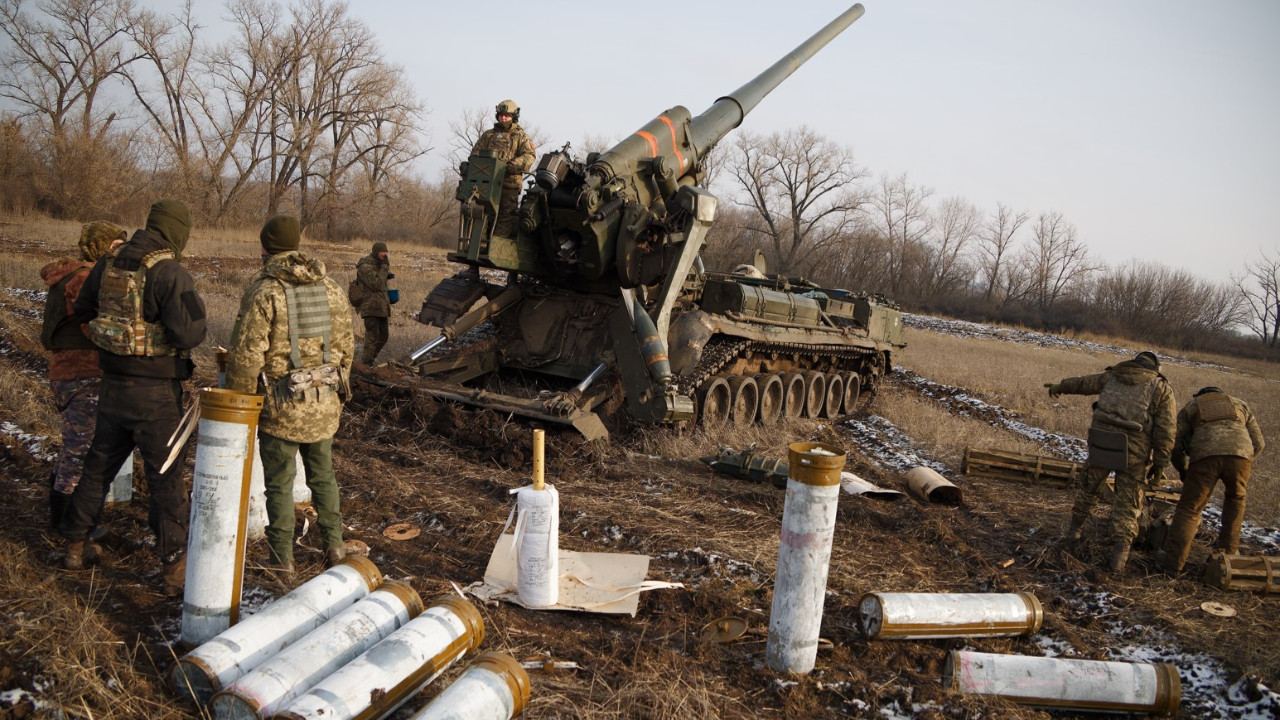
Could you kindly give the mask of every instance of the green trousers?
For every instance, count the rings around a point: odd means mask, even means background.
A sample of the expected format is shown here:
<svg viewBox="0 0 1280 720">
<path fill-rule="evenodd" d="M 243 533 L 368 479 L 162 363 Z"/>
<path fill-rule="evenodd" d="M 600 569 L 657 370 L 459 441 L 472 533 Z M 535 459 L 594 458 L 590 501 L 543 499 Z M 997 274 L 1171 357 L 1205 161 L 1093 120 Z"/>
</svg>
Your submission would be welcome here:
<svg viewBox="0 0 1280 720">
<path fill-rule="evenodd" d="M 258 437 L 264 472 L 267 518 L 266 535 L 273 562 L 292 561 L 295 524 L 293 488 L 296 471 L 296 455 L 301 453 L 307 485 L 311 492 L 313 506 L 318 516 L 317 522 L 325 549 L 343 547 L 339 494 L 332 463 L 332 437 L 313 443 L 295 443 L 272 436 L 259 430 Z"/>
<path fill-rule="evenodd" d="M 1139 529 L 1139 520 L 1146 488 L 1145 479 L 1145 460 L 1130 464 L 1126 471 L 1117 472 L 1115 476 L 1115 494 L 1110 513 L 1110 529 L 1114 543 L 1127 548 L 1137 536 Z M 1103 489 L 1105 481 L 1111 471 L 1094 466 L 1087 466 L 1080 471 L 1075 490 L 1072 514 L 1072 524 L 1082 525 L 1090 515 L 1091 511 Z"/>
</svg>

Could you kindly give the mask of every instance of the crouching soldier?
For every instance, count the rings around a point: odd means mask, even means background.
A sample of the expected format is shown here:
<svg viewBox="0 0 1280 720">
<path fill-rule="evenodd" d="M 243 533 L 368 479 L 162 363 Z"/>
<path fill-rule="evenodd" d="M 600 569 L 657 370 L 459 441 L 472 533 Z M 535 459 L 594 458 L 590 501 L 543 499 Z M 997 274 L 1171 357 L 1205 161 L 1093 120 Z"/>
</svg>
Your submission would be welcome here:
<svg viewBox="0 0 1280 720">
<path fill-rule="evenodd" d="M 1215 547 L 1227 553 L 1238 553 L 1247 491 L 1253 461 L 1266 445 L 1263 435 L 1249 404 L 1212 386 L 1200 389 L 1177 415 L 1177 430 L 1172 461 L 1185 482 L 1164 546 L 1155 556 L 1169 574 L 1181 572 L 1189 553 L 1192 540 L 1200 524 L 1201 515 L 1218 481 L 1223 483 L 1224 489 L 1221 525 Z"/>
<path fill-rule="evenodd" d="M 1120 573 L 1126 565 L 1131 545 L 1136 536 L 1146 485 L 1158 480 L 1169 465 L 1175 430 L 1175 406 L 1172 390 L 1160 370 L 1159 358 L 1153 353 L 1145 350 L 1131 360 L 1119 363 L 1096 374 L 1066 379 L 1047 385 L 1050 397 L 1066 394 L 1096 395 L 1089 434 L 1089 458 L 1078 479 L 1067 538 L 1078 539 L 1103 484 L 1110 473 L 1115 471 L 1115 497 L 1111 510 L 1112 549 L 1108 565 L 1111 572 Z"/>
<path fill-rule="evenodd" d="M 326 567 L 343 559 L 342 522 L 331 451 L 343 404 L 349 395 L 348 381 L 354 346 L 349 302 L 339 285 L 327 277 L 325 264 L 299 251 L 301 232 L 297 218 L 282 215 L 271 218 L 260 231 L 264 268 L 243 294 L 228 353 L 226 387 L 240 392 L 265 394 L 258 435 L 264 471 L 268 523 L 266 534 L 270 551 L 268 566 L 287 576 L 294 572 L 293 546 L 295 521 L 292 492 L 296 455 L 301 455 L 324 546 Z"/>
</svg>

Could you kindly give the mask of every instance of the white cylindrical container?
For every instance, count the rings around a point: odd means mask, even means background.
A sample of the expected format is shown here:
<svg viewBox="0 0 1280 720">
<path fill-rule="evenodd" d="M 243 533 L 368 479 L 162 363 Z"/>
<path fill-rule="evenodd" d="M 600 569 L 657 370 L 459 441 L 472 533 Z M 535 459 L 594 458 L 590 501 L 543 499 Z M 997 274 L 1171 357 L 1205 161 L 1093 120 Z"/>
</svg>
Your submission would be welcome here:
<svg viewBox="0 0 1280 720">
<path fill-rule="evenodd" d="M 174 692 L 204 706 L 212 695 L 370 593 L 382 583 L 382 575 L 371 561 L 363 557 L 349 557 L 315 577 L 180 658 L 169 675 Z"/>
<path fill-rule="evenodd" d="M 461 597 L 450 595 L 439 598 L 416 618 L 317 684 L 290 704 L 283 712 L 275 716 L 276 720 L 346 720 L 386 717 L 461 657 L 479 647 L 484 637 L 483 619 L 473 605 Z"/>
<path fill-rule="evenodd" d="M 559 575 L 558 525 L 559 509 L 558 492 L 554 486 L 547 484 L 540 490 L 530 486 L 516 490 L 518 515 L 514 540 L 517 557 L 517 594 L 523 604 L 530 607 L 547 607 L 556 605 L 558 601 Z"/>
<path fill-rule="evenodd" d="M 268 520 L 266 510 L 265 485 L 265 475 L 260 455 L 260 447 L 257 447 L 254 455 L 251 480 L 247 527 L 248 539 L 261 539 L 265 537 L 265 530 Z M 305 470 L 300 452 L 295 456 L 295 473 L 293 487 L 293 501 L 295 505 L 310 503 L 311 499 L 310 490 L 306 483 Z"/>
<path fill-rule="evenodd" d="M 955 637 L 1018 636 L 1032 634 L 1039 630 L 1043 621 L 1043 609 L 1037 598 L 1030 593 L 877 593 L 864 594 L 859 604 L 863 634 L 869 639 L 929 639 Z"/>
<path fill-rule="evenodd" d="M 407 583 L 389 581 L 213 696 L 210 706 L 218 720 L 262 720 L 273 716 L 315 685 L 418 615 L 422 609 L 421 598 Z"/>
<path fill-rule="evenodd" d="M 521 664 L 509 655 L 495 652 L 480 655 L 460 677 L 409 720 L 509 720 L 520 713 L 528 702 L 531 694 L 529 677 Z"/>
<path fill-rule="evenodd" d="M 237 622 L 243 576 L 248 492 L 258 417 L 264 397 L 223 389 L 206 388 L 201 391 L 198 439 L 192 485 L 181 633 L 182 641 L 192 648 L 207 641 Z"/>
<path fill-rule="evenodd" d="M 108 507 L 130 502 L 133 496 L 133 478 L 135 463 L 136 450 L 128 456 L 114 475 L 104 502 Z"/>
<path fill-rule="evenodd" d="M 846 456 L 842 449 L 817 443 L 794 443 L 789 446 L 789 471 L 781 527 L 779 551 L 766 650 L 766 664 L 775 671 L 804 674 L 812 670 L 815 664 L 840 488 L 840 475 Z"/>
<path fill-rule="evenodd" d="M 1132 663 L 993 654 L 967 651 L 950 651 L 944 671 L 944 685 L 966 693 L 998 696 L 1019 704 L 1050 708 L 1068 708 L 1080 711 L 1114 713 L 1121 712 L 1167 714 L 1177 711 L 1181 698 L 1181 686 L 1176 667 L 1168 663 Z"/>
</svg>

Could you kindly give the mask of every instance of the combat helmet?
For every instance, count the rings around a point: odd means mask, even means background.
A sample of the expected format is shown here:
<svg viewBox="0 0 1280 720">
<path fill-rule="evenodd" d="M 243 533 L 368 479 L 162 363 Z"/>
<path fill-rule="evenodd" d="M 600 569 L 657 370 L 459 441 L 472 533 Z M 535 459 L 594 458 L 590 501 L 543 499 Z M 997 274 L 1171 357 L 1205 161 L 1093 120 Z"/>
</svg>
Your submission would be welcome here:
<svg viewBox="0 0 1280 720">
<path fill-rule="evenodd" d="M 512 117 L 512 122 L 519 122 L 520 108 L 513 100 L 508 99 L 502 101 L 495 106 L 495 120 L 499 115 L 508 114 Z"/>
</svg>

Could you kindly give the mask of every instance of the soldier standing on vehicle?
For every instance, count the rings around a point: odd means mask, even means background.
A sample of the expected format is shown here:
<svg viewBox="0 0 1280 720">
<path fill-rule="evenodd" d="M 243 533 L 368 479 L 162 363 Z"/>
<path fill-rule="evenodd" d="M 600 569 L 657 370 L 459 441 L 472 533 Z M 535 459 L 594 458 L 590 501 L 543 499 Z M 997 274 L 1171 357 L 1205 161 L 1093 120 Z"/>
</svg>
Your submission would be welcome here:
<svg viewBox="0 0 1280 720">
<path fill-rule="evenodd" d="M 1181 571 L 1189 553 L 1192 540 L 1201 522 L 1201 515 L 1218 481 L 1222 481 L 1224 490 L 1221 526 L 1215 547 L 1227 553 L 1235 553 L 1239 550 L 1240 534 L 1252 464 L 1265 447 L 1265 442 L 1252 410 L 1244 401 L 1229 395 L 1218 388 L 1210 386 L 1200 389 L 1178 414 L 1172 461 L 1183 480 L 1183 488 L 1163 548 L 1155 555 L 1165 570 L 1173 574 Z"/>
<path fill-rule="evenodd" d="M 502 193 L 492 234 L 513 239 L 517 234 L 518 222 L 517 218 L 518 202 L 521 186 L 522 174 L 530 171 L 535 163 L 536 155 L 534 145 L 519 123 L 520 109 L 513 100 L 504 100 L 495 107 L 495 123 L 493 127 L 483 132 L 473 147 L 470 155 L 475 156 L 482 150 L 489 150 L 495 158 L 505 163 L 506 173 L 502 180 Z"/>
<path fill-rule="evenodd" d="M 56 405 L 62 417 L 62 447 L 52 472 L 50 488 L 50 528 L 57 530 L 72 494 L 82 475 L 85 457 L 92 440 L 96 423 L 100 382 L 102 377 L 96 347 L 89 338 L 87 328 L 75 320 L 74 305 L 93 265 L 109 251 L 122 244 L 129 237 L 125 229 L 106 220 L 83 225 L 79 242 L 80 258 L 56 260 L 41 268 L 41 277 L 49 287 L 43 315 L 42 344 L 51 351 L 48 367 L 48 376 Z"/>
<path fill-rule="evenodd" d="M 1126 564 L 1132 542 L 1137 535 L 1145 486 L 1157 482 L 1169 464 L 1175 429 L 1173 392 L 1160 371 L 1159 358 L 1153 353 L 1145 350 L 1131 360 L 1106 368 L 1102 373 L 1065 379 L 1057 383 L 1045 384 L 1051 397 L 1066 394 L 1099 395 L 1093 406 L 1092 423 L 1089 432 L 1089 457 L 1078 481 L 1070 522 L 1066 535 L 1070 539 L 1079 539 L 1100 490 L 1109 474 L 1115 472 L 1115 497 L 1111 512 L 1112 549 L 1108 565 L 1111 572 L 1120 573 Z"/>
<path fill-rule="evenodd" d="M 359 361 L 365 364 L 372 364 L 389 339 L 389 321 L 391 301 L 388 292 L 389 288 L 388 281 L 396 276 L 389 272 L 389 256 L 386 244 L 382 242 L 374 242 L 369 255 L 361 258 L 357 263 L 356 276 L 348 287 L 348 300 L 364 321 L 365 331 L 364 341 Z"/>
<path fill-rule="evenodd" d="M 58 531 L 68 540 L 64 568 L 75 571 L 98 559 L 98 551 L 88 540 L 88 532 L 100 522 L 110 477 L 136 447 L 142 457 L 150 501 L 149 521 L 156 538 L 155 550 L 162 563 L 165 593 L 180 595 L 185 579 L 188 520 L 188 494 L 182 477 L 184 448 L 165 472 L 160 471 L 170 454 L 169 443 L 182 419 L 185 393 L 181 382 L 191 377 L 194 367 L 189 354 L 206 336 L 205 306 L 189 273 L 178 263 L 193 224 L 186 204 L 167 198 L 152 205 L 144 229 L 135 232 L 131 239 L 99 260 L 90 273 L 75 304 L 76 321 L 88 323 L 103 374 L 96 427 L 80 483 L 76 486 Z"/>
<path fill-rule="evenodd" d="M 269 566 L 289 576 L 294 572 L 293 547 L 295 524 L 292 489 L 296 471 L 295 456 L 300 453 L 324 545 L 326 567 L 344 558 L 339 495 L 332 462 L 332 445 L 343 404 L 349 396 L 349 373 L 355 348 L 349 305 L 337 283 L 327 277 L 324 263 L 299 251 L 301 232 L 298 219 L 283 215 L 271 218 L 259 233 L 265 267 L 243 294 L 228 354 L 226 387 L 240 392 L 265 395 L 258 433 L 266 489 L 267 539 L 270 551 Z"/>
</svg>

